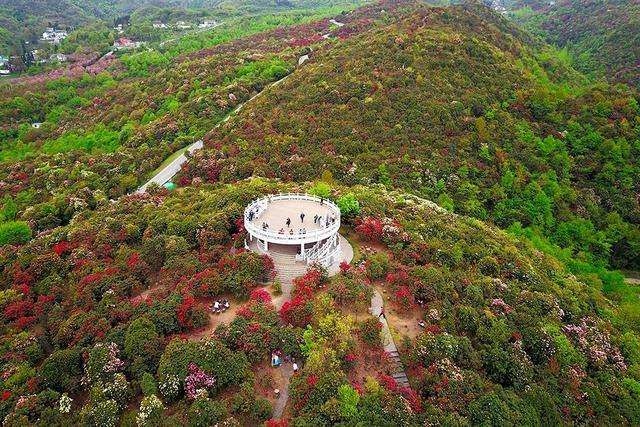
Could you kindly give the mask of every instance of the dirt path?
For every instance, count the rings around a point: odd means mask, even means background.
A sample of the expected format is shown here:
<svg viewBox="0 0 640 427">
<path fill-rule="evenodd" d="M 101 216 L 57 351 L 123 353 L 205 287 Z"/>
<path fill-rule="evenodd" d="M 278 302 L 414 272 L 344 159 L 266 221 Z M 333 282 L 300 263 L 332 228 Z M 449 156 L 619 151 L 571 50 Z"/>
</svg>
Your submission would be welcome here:
<svg viewBox="0 0 640 427">
<path fill-rule="evenodd" d="M 200 340 L 209 338 L 215 331 L 218 326 L 224 324 L 229 324 L 235 317 L 240 305 L 234 302 L 229 309 L 222 313 L 218 314 L 213 313 L 209 311 L 209 324 L 204 328 L 200 330 L 194 332 L 189 335 L 188 340 L 193 341 Z"/>
<path fill-rule="evenodd" d="M 386 315 L 380 316 L 381 313 L 384 307 L 384 301 L 382 296 L 378 290 L 374 288 L 371 300 L 370 313 L 374 316 L 378 317 L 379 322 L 382 324 L 382 337 L 384 350 L 388 354 L 392 364 L 392 376 L 401 387 L 409 387 L 409 383 L 408 378 L 401 363 L 399 353 L 396 346 L 387 321 Z"/>
</svg>

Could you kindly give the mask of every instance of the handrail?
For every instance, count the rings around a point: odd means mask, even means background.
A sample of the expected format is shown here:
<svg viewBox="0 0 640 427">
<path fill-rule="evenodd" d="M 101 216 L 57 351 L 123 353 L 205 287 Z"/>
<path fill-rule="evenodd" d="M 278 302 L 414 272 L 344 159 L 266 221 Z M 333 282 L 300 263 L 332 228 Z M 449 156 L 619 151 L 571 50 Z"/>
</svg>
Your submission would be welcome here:
<svg viewBox="0 0 640 427">
<path fill-rule="evenodd" d="M 280 194 L 265 196 L 255 200 L 248 204 L 244 211 L 245 229 L 255 236 L 261 239 L 267 239 L 273 242 L 290 242 L 295 241 L 296 243 L 322 240 L 331 236 L 338 232 L 341 222 L 340 210 L 334 203 L 329 200 L 301 193 L 280 193 Z M 265 230 L 260 226 L 248 220 L 250 212 L 258 210 L 259 214 L 268 207 L 268 203 L 280 200 L 302 200 L 313 201 L 318 203 L 322 202 L 324 205 L 328 206 L 335 216 L 335 222 L 320 229 L 310 230 L 305 233 L 297 232 L 293 234 L 284 233 L 284 234 L 269 230 Z"/>
</svg>

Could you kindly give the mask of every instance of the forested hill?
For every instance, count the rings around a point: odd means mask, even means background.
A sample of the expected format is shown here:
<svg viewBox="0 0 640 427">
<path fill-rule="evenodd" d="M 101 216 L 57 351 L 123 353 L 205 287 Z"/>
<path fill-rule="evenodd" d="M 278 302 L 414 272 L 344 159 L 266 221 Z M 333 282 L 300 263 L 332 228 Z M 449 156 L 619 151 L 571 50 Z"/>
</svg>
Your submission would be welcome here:
<svg viewBox="0 0 640 427">
<path fill-rule="evenodd" d="M 150 8 L 161 9 L 167 13 L 177 13 L 197 12 L 221 18 L 251 14 L 285 12 L 295 10 L 311 10 L 322 7 L 349 6 L 368 3 L 365 1 L 357 2 L 346 0 L 334 1 L 328 0 L 162 0 L 6 0 L 0 0 L 0 54 L 7 54 L 6 49 L 19 51 L 21 40 L 37 41 L 45 27 L 54 25 L 64 28 L 76 28 L 94 21 L 104 21 L 110 26 L 116 18 Z"/>
<path fill-rule="evenodd" d="M 539 33 L 550 42 L 567 48 L 575 58 L 575 67 L 582 71 L 598 76 L 605 75 L 614 81 L 621 81 L 640 87 L 640 3 L 634 0 L 561 0 L 553 2 L 543 2 L 536 0 L 506 1 L 507 6 L 513 9 L 511 13 L 516 21 Z"/>
<path fill-rule="evenodd" d="M 620 267 L 640 266 L 640 210 L 637 197 L 640 181 L 638 165 L 640 118 L 636 93 L 626 87 L 591 86 L 552 49 L 530 45 L 528 37 L 495 14 L 480 6 L 458 6 L 447 8 L 419 7 L 408 15 L 381 16 L 386 23 L 324 51 L 282 85 L 244 110 L 236 123 L 213 130 L 206 138 L 207 148 L 184 174 L 183 180 L 212 177 L 228 182 L 257 175 L 304 181 L 328 173 L 341 182 L 373 184 L 408 189 L 456 211 L 507 227 L 528 227 L 585 261 Z M 350 29 L 347 15 L 344 30 Z"/>
</svg>

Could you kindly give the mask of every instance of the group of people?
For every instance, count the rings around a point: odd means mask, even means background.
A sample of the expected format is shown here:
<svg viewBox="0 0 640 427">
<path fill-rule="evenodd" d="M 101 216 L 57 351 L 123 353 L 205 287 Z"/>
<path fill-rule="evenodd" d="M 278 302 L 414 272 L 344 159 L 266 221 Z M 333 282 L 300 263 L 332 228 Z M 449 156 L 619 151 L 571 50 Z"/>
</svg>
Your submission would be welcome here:
<svg viewBox="0 0 640 427">
<path fill-rule="evenodd" d="M 313 220 L 315 225 L 327 227 L 334 224 L 337 220 L 335 215 L 324 215 L 326 216 L 315 214 Z M 287 234 L 287 229 L 289 235 L 294 235 L 295 233 L 293 228 L 291 228 L 292 222 L 291 218 L 287 217 L 285 221 L 286 228 L 284 227 L 279 230 L 278 234 L 282 235 Z M 259 215 L 257 215 L 258 207 L 254 210 L 249 211 L 247 220 L 251 221 Z M 261 227 L 263 231 L 269 231 L 269 223 L 262 221 Z M 304 224 L 304 220 L 307 215 L 302 211 L 299 216 L 301 224 Z M 307 227 L 302 227 L 298 229 L 298 234 L 307 234 Z"/>
<path fill-rule="evenodd" d="M 306 228 L 301 228 L 298 230 L 298 234 L 306 234 Z M 281 228 L 278 233 L 279 234 L 284 235 L 285 233 L 285 229 L 283 228 Z M 289 229 L 289 234 L 291 235 L 295 234 L 294 233 L 293 229 Z"/>
<path fill-rule="evenodd" d="M 218 300 L 215 300 L 211 307 L 211 311 L 214 313 L 218 314 L 223 312 L 229 309 L 230 308 L 230 304 L 228 300 L 226 299 L 222 299 Z"/>
</svg>

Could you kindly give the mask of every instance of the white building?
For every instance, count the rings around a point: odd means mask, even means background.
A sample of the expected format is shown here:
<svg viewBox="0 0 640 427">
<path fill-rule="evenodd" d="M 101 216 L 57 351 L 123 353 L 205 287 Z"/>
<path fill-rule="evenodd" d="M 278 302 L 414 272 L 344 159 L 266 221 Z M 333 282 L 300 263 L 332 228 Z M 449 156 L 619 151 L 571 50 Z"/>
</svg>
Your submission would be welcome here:
<svg viewBox="0 0 640 427">
<path fill-rule="evenodd" d="M 140 47 L 144 45 L 144 42 L 134 41 L 124 37 L 121 37 L 115 41 L 113 46 L 114 50 L 122 50 L 135 49 Z"/>
<path fill-rule="evenodd" d="M 199 24 L 198 27 L 201 28 L 213 28 L 219 25 L 215 20 L 211 21 L 212 20 L 205 20 L 204 22 Z"/>
<path fill-rule="evenodd" d="M 169 27 L 164 23 L 159 21 L 157 21 L 152 24 L 152 25 L 154 29 L 165 29 Z"/>
<path fill-rule="evenodd" d="M 182 30 L 190 29 L 192 26 L 191 24 L 187 23 L 184 21 L 177 21 L 175 24 L 175 28 Z"/>
<path fill-rule="evenodd" d="M 42 36 L 42 40 L 54 44 L 58 44 L 68 36 L 67 31 L 54 29 L 55 28 L 47 28 L 45 32 L 43 32 Z"/>
</svg>

